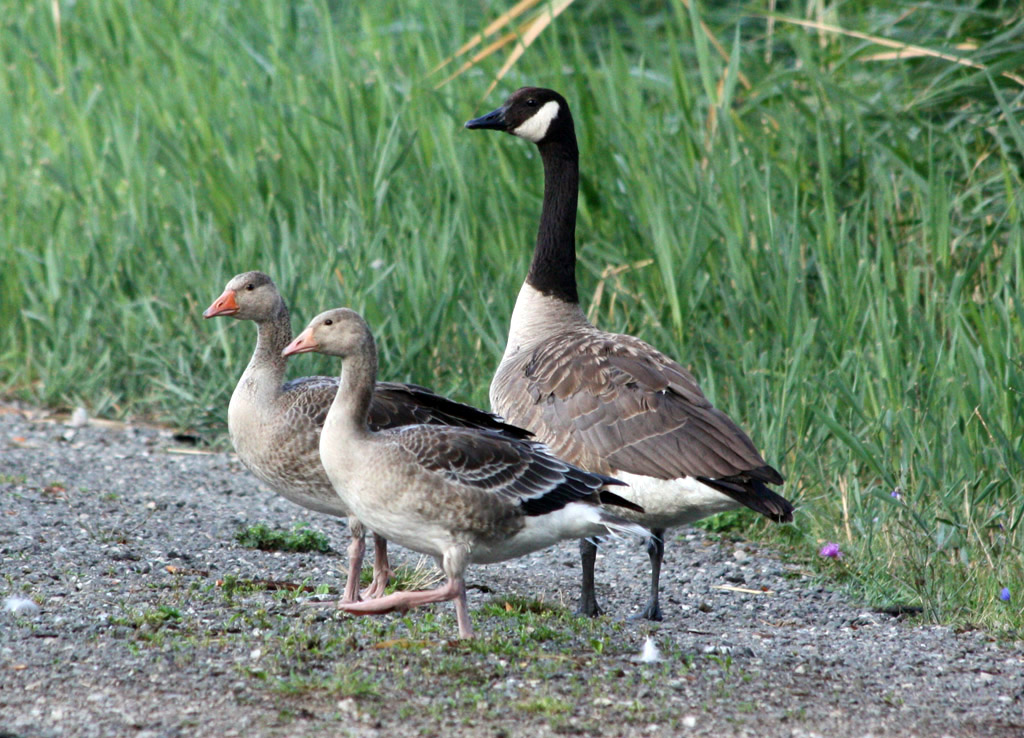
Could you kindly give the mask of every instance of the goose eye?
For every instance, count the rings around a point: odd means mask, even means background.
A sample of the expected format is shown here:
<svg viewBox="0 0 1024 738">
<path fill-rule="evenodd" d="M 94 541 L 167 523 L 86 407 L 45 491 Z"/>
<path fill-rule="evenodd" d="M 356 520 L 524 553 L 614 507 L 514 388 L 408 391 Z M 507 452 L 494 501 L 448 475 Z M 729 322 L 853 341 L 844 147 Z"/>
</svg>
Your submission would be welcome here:
<svg viewBox="0 0 1024 738">
<path fill-rule="evenodd" d="M 249 291 L 253 291 L 255 287 L 253 283 L 249 283 L 248 285 L 247 283 L 246 290 Z"/>
<path fill-rule="evenodd" d="M 537 107 L 538 103 L 538 101 L 534 98 L 531 98 L 527 99 L 525 104 L 529 107 Z"/>
<path fill-rule="evenodd" d="M 328 326 L 333 324 L 333 320 L 331 319 L 326 319 L 323 324 Z"/>
</svg>

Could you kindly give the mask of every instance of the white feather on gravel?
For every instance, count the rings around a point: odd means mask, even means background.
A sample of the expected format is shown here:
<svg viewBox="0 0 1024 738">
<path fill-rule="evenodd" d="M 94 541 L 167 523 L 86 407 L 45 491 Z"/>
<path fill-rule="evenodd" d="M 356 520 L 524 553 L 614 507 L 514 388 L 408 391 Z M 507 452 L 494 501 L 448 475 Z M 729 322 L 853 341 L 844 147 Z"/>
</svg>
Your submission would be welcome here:
<svg viewBox="0 0 1024 738">
<path fill-rule="evenodd" d="M 40 611 L 39 607 L 33 600 L 15 595 L 11 595 L 4 599 L 3 606 L 4 611 L 20 616 L 31 616 L 35 615 Z"/>
<path fill-rule="evenodd" d="M 639 663 L 654 663 L 662 660 L 662 654 L 651 636 L 647 636 L 642 649 L 639 655 L 633 657 L 633 660 Z"/>
</svg>

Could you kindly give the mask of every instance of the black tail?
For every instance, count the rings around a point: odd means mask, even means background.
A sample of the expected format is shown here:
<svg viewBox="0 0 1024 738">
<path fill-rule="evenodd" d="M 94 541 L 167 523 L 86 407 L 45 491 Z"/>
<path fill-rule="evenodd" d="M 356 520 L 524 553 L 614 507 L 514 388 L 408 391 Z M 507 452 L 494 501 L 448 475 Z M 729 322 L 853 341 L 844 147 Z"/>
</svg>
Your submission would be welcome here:
<svg viewBox="0 0 1024 738">
<path fill-rule="evenodd" d="M 749 475 L 739 475 L 715 479 L 698 476 L 698 481 L 723 493 L 745 506 L 761 514 L 778 523 L 792 522 L 794 507 L 787 499 L 769 489 L 760 479 L 756 479 Z M 772 474 L 758 474 L 758 476 L 766 476 L 774 483 L 782 483 L 782 477 L 772 467 L 766 467 Z"/>
<path fill-rule="evenodd" d="M 606 489 L 602 489 L 599 493 L 599 500 L 604 505 L 619 507 L 634 511 L 640 513 L 646 512 L 643 507 L 617 494 Z"/>
</svg>

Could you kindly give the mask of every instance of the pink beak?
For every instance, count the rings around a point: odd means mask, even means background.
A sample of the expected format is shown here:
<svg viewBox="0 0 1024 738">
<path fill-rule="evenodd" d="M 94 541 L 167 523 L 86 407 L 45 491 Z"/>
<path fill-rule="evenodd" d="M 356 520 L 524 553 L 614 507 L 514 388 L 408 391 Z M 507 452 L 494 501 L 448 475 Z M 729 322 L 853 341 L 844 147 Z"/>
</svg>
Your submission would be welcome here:
<svg viewBox="0 0 1024 738">
<path fill-rule="evenodd" d="M 289 356 L 295 354 L 315 351 L 319 348 L 319 344 L 313 336 L 312 329 L 307 328 L 286 347 L 282 352 L 282 356 Z"/>
<path fill-rule="evenodd" d="M 222 295 L 215 300 L 203 313 L 203 318 L 208 318 L 227 315 L 234 315 L 238 313 L 240 309 L 236 301 L 235 290 L 225 290 Z"/>
</svg>

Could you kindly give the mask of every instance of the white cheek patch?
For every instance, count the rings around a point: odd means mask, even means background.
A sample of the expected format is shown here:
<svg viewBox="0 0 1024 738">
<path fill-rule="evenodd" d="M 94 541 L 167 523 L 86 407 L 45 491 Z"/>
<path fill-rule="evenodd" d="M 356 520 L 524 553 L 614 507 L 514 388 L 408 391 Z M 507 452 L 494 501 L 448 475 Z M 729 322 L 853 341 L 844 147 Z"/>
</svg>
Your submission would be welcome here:
<svg viewBox="0 0 1024 738">
<path fill-rule="evenodd" d="M 561 107 L 557 101 L 551 100 L 543 105 L 536 113 L 512 131 L 514 135 L 521 137 L 534 143 L 538 143 L 545 138 L 551 123 L 557 117 Z"/>
</svg>

